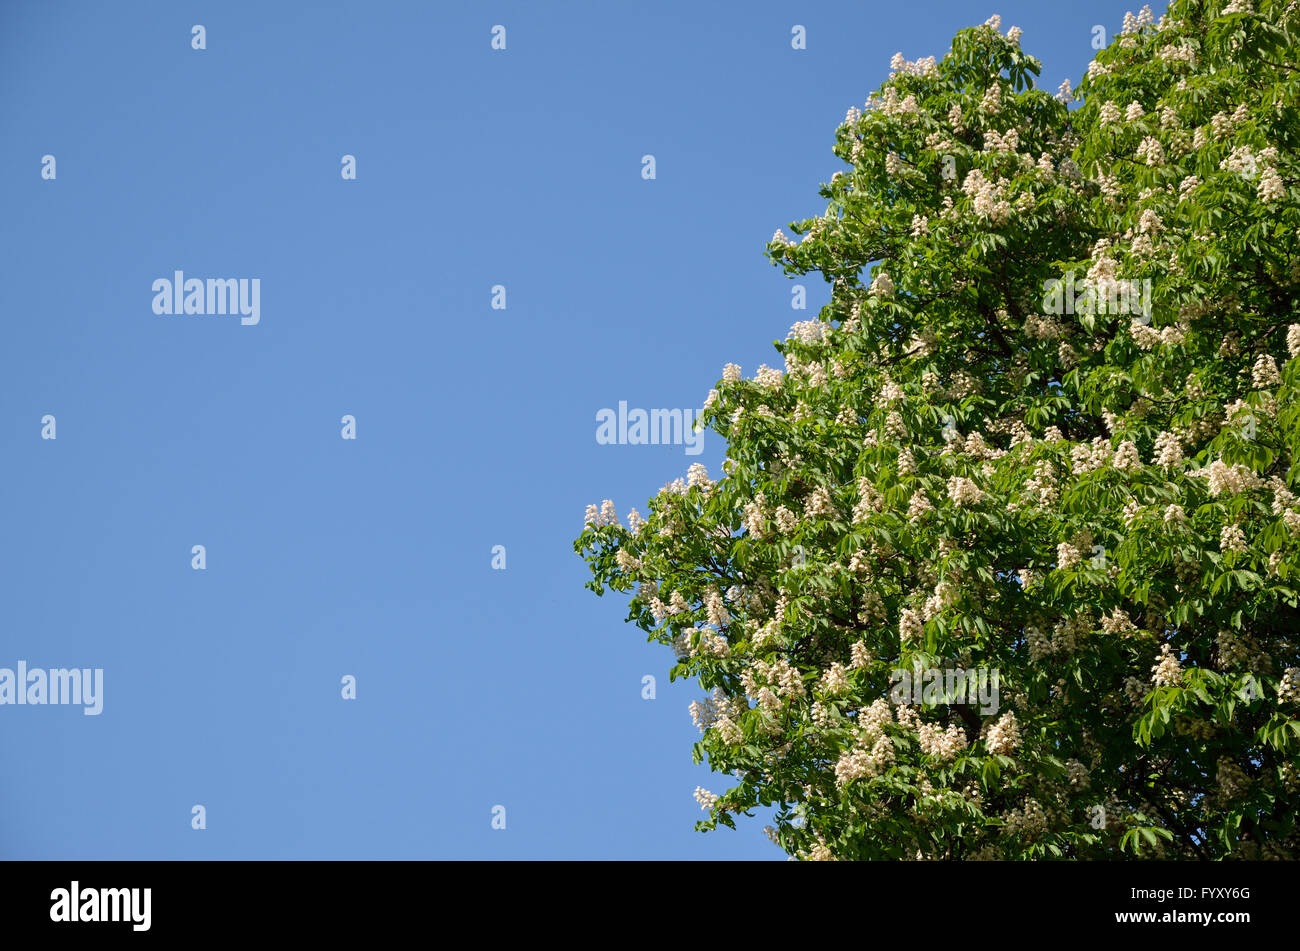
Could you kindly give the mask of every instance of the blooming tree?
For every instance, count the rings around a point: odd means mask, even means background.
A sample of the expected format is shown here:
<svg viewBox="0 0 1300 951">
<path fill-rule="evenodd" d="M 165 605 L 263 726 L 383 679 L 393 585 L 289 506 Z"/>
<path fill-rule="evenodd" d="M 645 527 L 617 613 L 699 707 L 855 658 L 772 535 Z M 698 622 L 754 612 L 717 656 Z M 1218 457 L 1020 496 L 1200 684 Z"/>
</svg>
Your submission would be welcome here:
<svg viewBox="0 0 1300 951">
<path fill-rule="evenodd" d="M 716 481 L 698 463 L 622 525 L 611 502 L 591 508 L 575 547 L 591 565 L 593 591 L 631 592 L 629 620 L 677 652 L 673 677 L 696 678 L 707 695 L 691 707 L 703 735 L 694 752 L 732 785 L 720 794 L 696 789 L 709 829 L 762 806 L 776 807 L 771 837 L 796 858 L 1300 857 L 1300 608 L 1300 515 L 1291 467 L 1300 439 L 1300 324 L 1295 312 L 1300 285 L 1298 4 L 1284 0 L 1176 0 L 1158 23 L 1145 9 L 1098 55 L 1075 93 L 1066 82 L 1055 96 L 1036 87 L 1039 64 L 997 20 L 960 32 L 941 61 L 894 58 L 889 79 L 837 129 L 834 151 L 849 167 L 821 187 L 827 211 L 775 235 L 766 252 L 789 276 L 818 272 L 833 286 L 830 303 L 778 345 L 784 368 L 760 367 L 751 380 L 730 364 L 707 401 L 704 420 L 727 440 L 728 456 Z M 995 674 L 997 699 L 928 688 L 951 669 Z M 919 693 L 896 690 L 901 671 L 928 685 Z"/>
</svg>

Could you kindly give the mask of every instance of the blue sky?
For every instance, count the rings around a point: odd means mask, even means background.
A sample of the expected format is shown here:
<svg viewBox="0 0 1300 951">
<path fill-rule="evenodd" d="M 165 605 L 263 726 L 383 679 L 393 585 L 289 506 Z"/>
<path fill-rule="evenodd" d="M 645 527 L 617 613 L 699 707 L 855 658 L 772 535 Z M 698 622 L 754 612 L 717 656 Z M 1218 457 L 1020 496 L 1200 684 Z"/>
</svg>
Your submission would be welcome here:
<svg viewBox="0 0 1300 951">
<path fill-rule="evenodd" d="M 6 580 L 0 666 L 103 668 L 104 699 L 99 717 L 69 706 L 0 706 L 0 856 L 7 858 L 783 858 L 761 833 L 762 819 L 701 835 L 693 788 L 727 785 L 690 761 L 692 686 L 667 682 L 673 655 L 624 622 L 625 600 L 584 591 L 588 570 L 571 548 L 587 503 L 614 498 L 621 516 L 699 460 L 716 476 L 724 446 L 708 433 L 698 457 L 677 446 L 597 445 L 594 414 L 607 406 L 698 408 L 727 361 L 752 374 L 795 320 L 812 318 L 829 294 L 814 278 L 806 312 L 791 310 L 789 282 L 761 253 L 774 229 L 825 210 L 816 188 L 841 166 L 830 150 L 837 123 L 887 77 L 891 54 L 943 56 L 954 33 L 997 12 L 1041 61 L 1048 89 L 1086 70 L 1094 23 L 1116 32 L 1129 5 L 1018 3 L 416 3 L 8 3 L 0 9 L 0 246 L 6 341 L 0 352 L 0 570 Z M 260 319 L 154 315 L 152 283 L 178 270 L 190 277 L 260 279 Z M 641 699 L 643 675 L 658 677 L 657 699 Z M 356 181 L 341 179 L 342 155 L 356 156 Z M 793 25 L 806 27 L 807 50 L 790 48 Z M 191 49 L 192 25 L 206 27 L 206 50 Z M 206 546 L 206 570 L 191 569 L 192 546 Z M 342 676 L 357 678 L 357 699 L 340 697 Z M 492 570 L 492 546 L 506 546 L 506 570 Z M 495 24 L 506 26 L 506 50 L 490 49 Z M 206 807 L 207 829 L 191 829 L 193 805 Z M 341 439 L 343 415 L 355 416 L 357 439 Z M 656 179 L 641 178 L 644 154 L 656 156 Z M 506 309 L 491 308 L 492 286 L 506 287 Z M 491 828 L 493 806 L 506 806 L 506 829 Z M 55 156 L 56 178 L 42 179 L 42 156 Z M 55 416 L 57 439 L 41 438 L 45 415 Z"/>
</svg>

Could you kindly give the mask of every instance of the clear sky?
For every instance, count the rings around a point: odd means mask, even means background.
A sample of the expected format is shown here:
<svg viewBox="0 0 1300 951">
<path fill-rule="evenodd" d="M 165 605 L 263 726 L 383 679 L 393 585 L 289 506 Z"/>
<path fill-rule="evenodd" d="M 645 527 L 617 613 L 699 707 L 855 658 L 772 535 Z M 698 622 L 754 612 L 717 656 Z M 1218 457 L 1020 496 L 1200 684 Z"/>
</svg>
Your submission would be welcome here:
<svg viewBox="0 0 1300 951">
<path fill-rule="evenodd" d="M 586 592 L 587 568 L 571 550 L 587 504 L 612 497 L 621 517 L 698 460 L 718 476 L 724 445 L 709 433 L 698 456 L 679 446 L 596 444 L 600 408 L 698 408 L 726 362 L 780 365 L 771 343 L 829 299 L 814 275 L 805 312 L 791 310 L 790 282 L 762 256 L 773 230 L 825 210 L 816 187 L 842 166 L 830 151 L 837 123 L 887 77 L 891 54 L 943 56 L 955 31 L 997 14 L 1044 63 L 1043 86 L 1079 80 L 1092 54 L 1093 25 L 1119 30 L 1125 2 L 670 2 L 78 3 L 5 0 L 0 6 L 0 305 L 6 337 L 0 351 L 0 572 L 4 576 L 0 668 L 103 668 L 103 712 L 57 705 L 0 705 L 0 858 L 783 858 L 754 820 L 709 834 L 695 832 L 697 784 L 721 793 L 728 783 L 691 763 L 693 686 L 667 683 L 673 655 L 624 622 L 625 598 Z M 155 315 L 154 280 L 186 277 L 259 279 L 260 318 Z M 641 699 L 645 674 L 657 677 L 657 699 Z M 807 49 L 791 49 L 794 25 L 806 27 Z M 492 569 L 494 545 L 506 546 L 506 570 Z M 206 50 L 192 49 L 193 25 L 205 26 Z M 341 177 L 343 155 L 355 156 L 356 180 Z M 356 677 L 356 700 L 342 699 L 343 676 Z M 193 545 L 205 546 L 206 569 L 192 569 Z M 206 807 L 206 829 L 192 829 L 193 806 Z M 505 26 L 506 49 L 491 49 L 495 25 Z M 493 286 L 504 285 L 506 309 L 492 309 Z M 342 439 L 343 416 L 354 416 L 356 440 Z M 505 806 L 506 829 L 491 828 L 496 805 Z M 55 417 L 55 440 L 42 438 L 44 416 Z"/>
</svg>

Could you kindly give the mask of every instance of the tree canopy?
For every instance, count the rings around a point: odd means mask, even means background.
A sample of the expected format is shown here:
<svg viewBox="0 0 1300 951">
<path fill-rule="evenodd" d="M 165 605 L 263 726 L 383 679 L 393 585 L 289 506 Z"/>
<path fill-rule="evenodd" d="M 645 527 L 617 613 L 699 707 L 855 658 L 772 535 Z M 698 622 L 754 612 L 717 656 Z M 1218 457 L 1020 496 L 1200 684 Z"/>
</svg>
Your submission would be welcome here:
<svg viewBox="0 0 1300 951">
<path fill-rule="evenodd" d="M 716 480 L 698 463 L 621 524 L 611 501 L 591 508 L 575 548 L 591 565 L 591 590 L 630 592 L 629 620 L 677 654 L 672 676 L 695 679 L 707 695 L 691 707 L 703 735 L 694 749 L 727 786 L 697 792 L 709 828 L 774 805 L 773 839 L 793 857 L 821 859 L 1300 858 L 1296 803 L 1300 800 L 1300 516 L 1291 464 L 1300 442 L 1297 201 L 1300 8 L 1282 0 L 1174 0 L 1165 16 L 1131 15 L 1077 86 L 1050 93 L 1035 85 L 1041 66 L 996 19 L 959 33 L 942 60 L 893 60 L 888 80 L 835 130 L 834 153 L 847 165 L 820 188 L 826 211 L 776 232 L 765 253 L 791 277 L 819 272 L 832 285 L 830 303 L 776 345 L 784 364 L 746 377 L 730 363 L 707 400 L 703 421 L 727 440 L 727 457 Z"/>
</svg>

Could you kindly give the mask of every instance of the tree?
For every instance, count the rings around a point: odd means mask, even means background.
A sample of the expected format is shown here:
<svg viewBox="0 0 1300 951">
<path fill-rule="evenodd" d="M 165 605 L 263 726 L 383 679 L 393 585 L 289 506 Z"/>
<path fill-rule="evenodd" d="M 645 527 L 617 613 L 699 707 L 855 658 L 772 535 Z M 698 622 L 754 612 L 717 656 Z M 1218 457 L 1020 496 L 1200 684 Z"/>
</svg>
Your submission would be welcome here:
<svg viewBox="0 0 1300 951">
<path fill-rule="evenodd" d="M 1093 61 L 1076 94 L 1065 84 L 1055 97 L 1034 85 L 1041 66 L 996 19 L 959 33 L 942 61 L 893 59 L 891 77 L 837 129 L 834 153 L 851 166 L 821 187 L 826 213 L 793 225 L 799 244 L 777 231 L 766 252 L 789 276 L 818 272 L 833 286 L 830 304 L 777 345 L 785 369 L 760 368 L 752 380 L 728 364 L 703 417 L 728 443 L 718 481 L 697 464 L 622 526 L 611 502 L 591 508 L 575 548 L 591 565 L 593 591 L 631 592 L 629 620 L 678 653 L 672 676 L 694 678 L 711 694 L 692 708 L 703 734 L 694 755 L 737 782 L 719 796 L 697 789 L 710 829 L 761 806 L 776 806 L 775 841 L 797 858 L 1300 858 L 1300 648 L 1298 591 L 1300 517 L 1291 464 L 1300 443 L 1297 200 L 1298 8 L 1283 0 L 1176 0 L 1157 24 L 1146 8 Z"/>
</svg>

